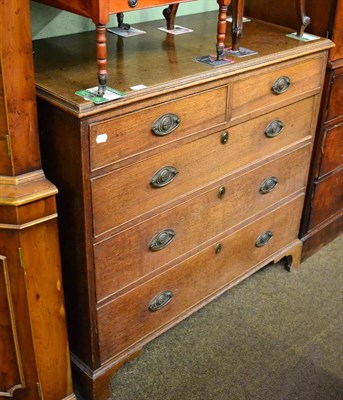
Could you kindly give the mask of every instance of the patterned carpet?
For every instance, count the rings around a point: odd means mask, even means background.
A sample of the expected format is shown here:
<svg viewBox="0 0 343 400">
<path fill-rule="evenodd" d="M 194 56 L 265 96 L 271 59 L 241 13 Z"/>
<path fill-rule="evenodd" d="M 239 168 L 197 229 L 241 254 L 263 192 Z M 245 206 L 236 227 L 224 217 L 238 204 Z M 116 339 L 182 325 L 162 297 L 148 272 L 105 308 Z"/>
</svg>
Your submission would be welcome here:
<svg viewBox="0 0 343 400">
<path fill-rule="evenodd" d="M 146 346 L 140 356 L 123 367 L 114 375 L 111 383 L 112 399 L 119 400 L 283 400 L 343 400 L 343 235 L 308 259 L 297 269 L 290 273 L 278 265 L 267 266 Z"/>
</svg>

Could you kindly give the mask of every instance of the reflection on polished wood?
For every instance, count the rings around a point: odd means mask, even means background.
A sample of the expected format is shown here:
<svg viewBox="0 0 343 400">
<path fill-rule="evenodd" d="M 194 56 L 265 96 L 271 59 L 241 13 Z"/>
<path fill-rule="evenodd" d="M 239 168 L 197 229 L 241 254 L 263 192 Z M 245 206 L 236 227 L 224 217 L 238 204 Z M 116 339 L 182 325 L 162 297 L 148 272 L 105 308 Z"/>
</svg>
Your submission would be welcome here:
<svg viewBox="0 0 343 400">
<path fill-rule="evenodd" d="M 98 0 L 94 0 L 86 4 L 81 0 L 36 0 L 36 1 L 84 16 L 91 18 L 96 26 L 96 54 L 98 69 L 98 95 L 102 96 L 106 89 L 108 77 L 107 62 L 106 27 L 110 14 L 117 14 L 118 26 L 124 29 L 129 29 L 129 25 L 123 23 L 124 12 L 158 6 L 169 5 L 163 12 L 167 22 L 167 29 L 173 29 L 175 22 L 176 13 L 180 3 L 187 2 L 196 0 L 180 0 L 176 1 L 170 0 L 116 0 L 101 2 Z M 228 7 L 231 3 L 231 0 L 216 0 L 219 6 L 219 10 L 217 30 L 217 59 L 221 60 L 223 56 L 227 24 L 226 22 Z M 233 5 L 232 46 L 233 51 L 239 51 L 239 44 L 242 33 L 242 20 L 243 16 L 244 0 L 232 0 Z"/>
<path fill-rule="evenodd" d="M 179 3 L 187 2 L 196 0 L 109 0 L 103 1 L 97 0 L 87 1 L 86 3 L 82 0 L 36 0 L 38 2 L 91 18 L 96 26 L 96 54 L 98 69 L 98 93 L 101 97 L 106 89 L 108 77 L 107 66 L 106 27 L 111 14 L 117 14 L 118 24 L 127 30 L 128 26 L 123 25 L 123 13 L 129 11 L 159 6 L 168 5 L 169 7 L 163 12 L 167 22 L 169 29 L 174 25 L 175 17 Z"/>
<path fill-rule="evenodd" d="M 123 22 L 124 16 L 124 12 L 146 8 L 167 5 L 169 6 L 162 12 L 167 22 L 167 29 L 174 29 L 176 13 L 180 3 L 187 2 L 196 0 L 180 0 L 176 1 L 170 0 L 111 0 L 103 1 L 95 0 L 85 3 L 81 0 L 34 0 L 41 3 L 49 5 L 87 17 L 91 18 L 96 26 L 96 56 L 98 68 L 98 95 L 102 96 L 106 89 L 108 78 L 107 47 L 106 36 L 106 26 L 109 20 L 110 14 L 117 14 L 118 26 L 125 30 L 131 27 Z M 240 47 L 240 41 L 243 29 L 244 0 L 217 0 L 219 8 L 217 31 L 217 41 L 216 46 L 217 60 L 222 60 L 224 56 L 224 52 L 227 26 L 227 13 L 229 5 L 232 4 L 232 26 L 231 30 L 232 42 L 230 46 L 233 52 L 238 52 Z M 305 0 L 294 0 L 299 21 L 298 30 L 298 35 L 302 36 L 310 20 L 305 14 Z"/>
</svg>

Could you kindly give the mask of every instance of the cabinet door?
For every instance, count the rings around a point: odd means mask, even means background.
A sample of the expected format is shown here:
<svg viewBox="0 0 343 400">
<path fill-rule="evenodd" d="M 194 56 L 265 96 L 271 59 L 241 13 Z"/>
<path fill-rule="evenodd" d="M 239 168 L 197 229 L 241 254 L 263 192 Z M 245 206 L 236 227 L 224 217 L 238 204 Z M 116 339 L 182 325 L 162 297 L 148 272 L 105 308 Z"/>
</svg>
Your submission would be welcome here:
<svg viewBox="0 0 343 400">
<path fill-rule="evenodd" d="M 39 399 L 39 389 L 37 371 L 35 360 L 30 323 L 27 308 L 26 293 L 18 290 L 24 282 L 24 272 L 20 265 L 16 265 L 9 262 L 12 257 L 7 258 L 0 254 L 0 361 L 0 399 L 10 398 L 24 400 L 35 400 Z"/>
<path fill-rule="evenodd" d="M 12 396 L 15 391 L 24 387 L 25 385 L 25 380 L 23 374 L 21 357 L 19 349 L 16 323 L 14 313 L 14 307 L 9 278 L 8 266 L 6 257 L 0 255 L 0 312 L 2 329 L 0 331 L 1 355 L 1 367 L 0 396 Z"/>
</svg>

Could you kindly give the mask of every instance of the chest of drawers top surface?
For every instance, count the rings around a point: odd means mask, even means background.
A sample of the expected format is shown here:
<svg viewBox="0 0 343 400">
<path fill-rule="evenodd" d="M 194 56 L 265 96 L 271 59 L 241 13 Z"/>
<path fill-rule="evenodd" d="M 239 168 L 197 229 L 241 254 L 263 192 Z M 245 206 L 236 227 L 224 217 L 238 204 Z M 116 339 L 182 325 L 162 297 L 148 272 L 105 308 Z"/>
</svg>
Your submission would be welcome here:
<svg viewBox="0 0 343 400">
<path fill-rule="evenodd" d="M 215 45 L 217 26 L 217 12 L 210 12 L 178 18 L 178 24 L 193 29 L 192 33 L 180 35 L 169 35 L 157 29 L 165 24 L 163 20 L 134 25 L 147 33 L 127 39 L 109 33 L 107 34 L 109 86 L 126 94 L 125 98 L 100 105 L 96 105 L 76 95 L 76 91 L 94 87 L 94 72 L 95 32 L 90 32 L 34 41 L 34 54 L 36 82 L 39 96 L 52 100 L 56 104 L 79 117 L 88 116 L 108 110 L 114 110 L 126 104 L 131 104 L 138 100 L 148 99 L 156 95 L 167 94 L 174 98 L 176 90 L 189 88 L 202 83 L 209 84 L 220 77 L 236 76 L 241 73 L 277 63 L 331 47 L 332 43 L 327 38 L 305 43 L 284 36 L 291 30 L 254 20 L 244 24 L 244 31 L 240 45 L 256 51 L 256 55 L 242 58 L 230 57 L 234 63 L 219 67 L 212 67 L 194 60 L 199 57 L 215 53 Z M 144 85 L 146 89 L 135 91 L 130 88 L 139 85 Z M 230 46 L 229 27 L 226 42 Z"/>
</svg>

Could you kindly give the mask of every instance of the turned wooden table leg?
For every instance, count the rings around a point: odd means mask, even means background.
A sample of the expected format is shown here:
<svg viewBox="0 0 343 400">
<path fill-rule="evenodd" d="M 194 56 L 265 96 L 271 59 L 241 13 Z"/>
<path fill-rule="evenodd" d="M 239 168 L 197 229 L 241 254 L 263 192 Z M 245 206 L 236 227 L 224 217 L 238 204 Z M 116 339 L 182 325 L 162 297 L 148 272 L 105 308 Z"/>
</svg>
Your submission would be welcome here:
<svg viewBox="0 0 343 400">
<path fill-rule="evenodd" d="M 217 28 L 217 43 L 216 47 L 217 51 L 217 60 L 222 60 L 223 58 L 223 53 L 225 45 L 225 41 L 226 33 L 227 22 L 226 22 L 228 6 L 230 5 L 231 1 L 232 0 L 217 0 L 219 7 L 218 23 Z"/>
<path fill-rule="evenodd" d="M 297 36 L 303 36 L 305 30 L 308 25 L 309 25 L 310 21 L 310 17 L 306 16 L 305 11 L 305 0 L 295 0 L 296 2 L 297 13 L 299 22 L 299 26 L 297 32 Z"/>
<path fill-rule="evenodd" d="M 233 0 L 232 5 L 232 28 L 231 32 L 232 40 L 232 51 L 239 51 L 240 45 L 240 39 L 242 34 L 243 28 L 243 24 L 244 4 L 244 0 Z"/>
<path fill-rule="evenodd" d="M 98 70 L 98 95 L 101 96 L 103 95 L 106 89 L 107 80 L 108 76 L 107 69 L 107 56 L 106 33 L 106 25 L 100 24 L 96 24 L 96 51 Z"/>
<path fill-rule="evenodd" d="M 176 15 L 179 5 L 179 3 L 176 4 L 170 5 L 169 6 L 169 7 L 163 10 L 163 14 L 166 20 L 167 24 L 167 29 L 169 30 L 173 30 L 175 26 L 175 21 Z"/>
</svg>

